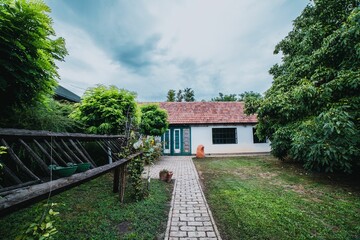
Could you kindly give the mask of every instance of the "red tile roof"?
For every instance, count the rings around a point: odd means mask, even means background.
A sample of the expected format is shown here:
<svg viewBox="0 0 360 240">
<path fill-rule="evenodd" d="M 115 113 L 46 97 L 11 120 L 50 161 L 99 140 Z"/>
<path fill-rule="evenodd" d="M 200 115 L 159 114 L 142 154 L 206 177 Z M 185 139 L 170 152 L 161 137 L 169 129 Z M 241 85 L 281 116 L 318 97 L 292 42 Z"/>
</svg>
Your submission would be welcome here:
<svg viewBox="0 0 360 240">
<path fill-rule="evenodd" d="M 256 115 L 252 115 L 248 116 L 244 113 L 244 102 L 160 102 L 159 104 L 161 108 L 167 110 L 169 117 L 169 123 L 172 124 L 228 124 L 251 123 L 257 123 L 257 119 Z"/>
</svg>

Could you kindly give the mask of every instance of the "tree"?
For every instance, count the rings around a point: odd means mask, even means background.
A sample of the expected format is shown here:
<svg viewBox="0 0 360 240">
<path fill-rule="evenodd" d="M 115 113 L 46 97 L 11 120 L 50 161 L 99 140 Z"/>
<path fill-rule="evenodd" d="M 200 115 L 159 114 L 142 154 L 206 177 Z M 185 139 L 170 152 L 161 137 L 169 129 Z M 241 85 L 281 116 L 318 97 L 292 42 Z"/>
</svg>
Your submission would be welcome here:
<svg viewBox="0 0 360 240">
<path fill-rule="evenodd" d="M 238 100 L 241 101 L 243 101 L 245 104 L 245 114 L 249 114 L 247 115 L 253 114 L 257 111 L 260 106 L 262 102 L 263 97 L 262 96 L 260 93 L 257 93 L 252 91 L 248 92 L 246 91 L 243 93 L 238 95 L 240 96 Z"/>
<path fill-rule="evenodd" d="M 259 135 L 270 137 L 273 154 L 281 159 L 290 158 L 304 163 L 305 168 L 329 171 L 339 170 L 350 173 L 359 164 L 360 154 L 360 80 L 360 20 L 360 0 L 317 0 L 312 4 L 307 6 L 302 13 L 294 22 L 293 30 L 276 46 L 275 53 L 283 52 L 282 64 L 274 64 L 270 71 L 274 79 L 273 84 L 266 93 L 264 99 L 257 110 L 259 122 L 257 129 Z"/>
<path fill-rule="evenodd" d="M 141 111 L 142 115 L 141 116 L 140 131 L 142 134 L 154 136 L 160 136 L 165 133 L 165 132 L 168 128 L 168 116 L 166 111 L 155 104 L 149 104 L 141 106 Z"/>
<path fill-rule="evenodd" d="M 244 100 L 252 98 L 257 99 L 261 99 L 262 97 L 262 95 L 261 94 L 256 92 L 250 91 L 249 92 L 245 91 L 244 93 L 239 94 L 238 102 L 239 101 L 246 101 Z"/>
<path fill-rule="evenodd" d="M 182 90 L 178 90 L 176 97 L 176 102 L 182 102 L 183 101 L 183 97 Z"/>
<path fill-rule="evenodd" d="M 55 60 L 63 61 L 66 54 L 65 42 L 63 38 L 55 38 L 55 32 L 52 27 L 52 19 L 46 14 L 50 12 L 50 8 L 41 0 L 3 0 L 0 4 L 0 30 L 1 34 L 0 41 L 0 125 L 5 126 L 10 116 L 14 114 L 15 109 L 23 109 L 36 103 L 43 100 L 45 96 L 53 94 L 54 89 L 57 84 L 56 80 L 59 76 L 56 69 Z"/>
<path fill-rule="evenodd" d="M 136 94 L 123 89 L 119 89 L 114 86 L 106 87 L 102 85 L 98 85 L 97 87 L 87 89 L 85 92 L 81 102 L 70 116 L 82 123 L 86 126 L 86 132 L 97 134 L 124 134 L 127 128 L 131 124 L 138 124 L 137 105 L 135 100 Z"/>
<path fill-rule="evenodd" d="M 228 102 L 236 101 L 238 100 L 236 96 L 236 94 L 232 94 L 226 95 L 226 94 L 224 95 L 223 93 L 219 92 L 219 96 L 211 99 L 212 102 L 219 102 L 217 101 Z"/>
<path fill-rule="evenodd" d="M 194 94 L 194 90 L 193 90 L 190 88 L 185 88 L 183 91 L 183 98 L 185 102 L 194 102 L 195 100 Z"/>
<path fill-rule="evenodd" d="M 167 94 L 167 100 L 165 101 L 170 102 L 175 102 L 175 91 L 176 90 L 170 89 Z"/>
</svg>

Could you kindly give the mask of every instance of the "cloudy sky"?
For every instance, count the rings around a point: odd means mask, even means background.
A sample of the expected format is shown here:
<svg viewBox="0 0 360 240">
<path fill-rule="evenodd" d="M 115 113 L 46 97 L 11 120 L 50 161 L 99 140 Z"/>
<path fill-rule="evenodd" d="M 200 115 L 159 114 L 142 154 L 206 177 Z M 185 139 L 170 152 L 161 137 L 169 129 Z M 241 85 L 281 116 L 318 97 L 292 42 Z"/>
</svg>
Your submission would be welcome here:
<svg viewBox="0 0 360 240">
<path fill-rule="evenodd" d="M 60 84 L 81 96 L 86 89 L 97 84 L 114 85 L 137 93 L 139 101 L 164 101 L 169 89 L 183 89 L 187 87 L 194 89 L 196 100 L 209 100 L 220 92 L 227 94 L 237 94 L 247 91 L 264 92 L 270 87 L 272 79 L 268 72 L 270 67 L 281 60 L 281 56 L 273 54 L 274 47 L 292 28 L 292 21 L 298 16 L 309 1 L 303 0 L 136 0 L 45 0 L 52 10 L 51 15 L 57 35 L 65 38 L 69 53 L 64 62 L 59 63 Z"/>
</svg>

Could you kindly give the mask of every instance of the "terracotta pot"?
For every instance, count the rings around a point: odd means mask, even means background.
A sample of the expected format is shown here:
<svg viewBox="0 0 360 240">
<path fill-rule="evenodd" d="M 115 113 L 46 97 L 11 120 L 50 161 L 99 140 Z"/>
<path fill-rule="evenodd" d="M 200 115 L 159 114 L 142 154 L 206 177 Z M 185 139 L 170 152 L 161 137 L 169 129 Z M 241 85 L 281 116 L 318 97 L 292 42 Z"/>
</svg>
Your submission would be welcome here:
<svg viewBox="0 0 360 240">
<path fill-rule="evenodd" d="M 174 173 L 170 171 L 170 172 L 167 173 L 166 180 L 168 182 L 170 182 L 172 178 L 173 174 Z"/>
</svg>

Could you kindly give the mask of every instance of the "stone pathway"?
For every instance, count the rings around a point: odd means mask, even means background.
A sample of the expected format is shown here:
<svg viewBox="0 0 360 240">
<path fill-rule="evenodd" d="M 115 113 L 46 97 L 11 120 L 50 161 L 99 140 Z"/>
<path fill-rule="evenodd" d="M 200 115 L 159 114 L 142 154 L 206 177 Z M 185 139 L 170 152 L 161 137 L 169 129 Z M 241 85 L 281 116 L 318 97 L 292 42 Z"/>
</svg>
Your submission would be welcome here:
<svg viewBox="0 0 360 240">
<path fill-rule="evenodd" d="M 198 175 L 193 162 L 190 156 L 164 156 L 161 161 L 158 162 L 150 168 L 150 178 L 159 178 L 159 171 L 165 168 L 174 172 L 173 179 L 175 179 L 175 183 L 169 215 L 166 233 L 165 240 L 199 240 L 216 239 L 221 240 L 221 239 L 210 210 L 208 206 L 200 184 Z M 148 169 L 145 169 L 144 177 L 146 178 Z"/>
</svg>

